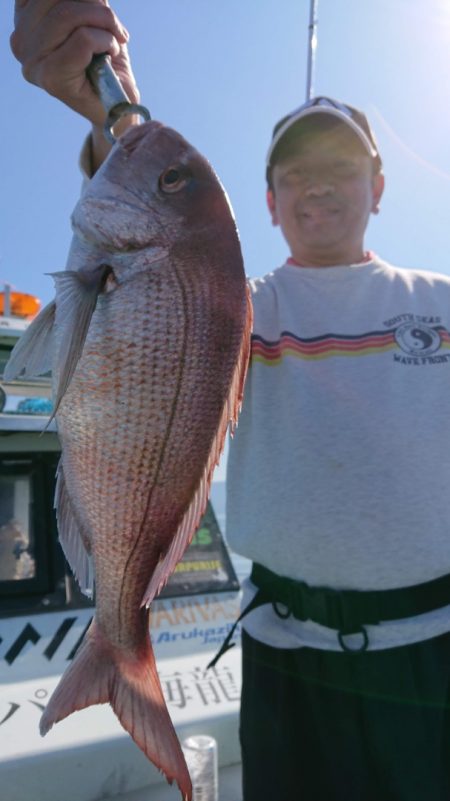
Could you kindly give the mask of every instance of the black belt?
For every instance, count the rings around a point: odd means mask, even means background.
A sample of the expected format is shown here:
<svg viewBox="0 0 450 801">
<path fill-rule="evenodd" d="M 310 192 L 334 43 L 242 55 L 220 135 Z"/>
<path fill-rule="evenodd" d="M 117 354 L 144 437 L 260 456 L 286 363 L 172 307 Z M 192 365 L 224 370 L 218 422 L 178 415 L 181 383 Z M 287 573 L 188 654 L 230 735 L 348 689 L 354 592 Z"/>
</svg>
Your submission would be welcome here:
<svg viewBox="0 0 450 801">
<path fill-rule="evenodd" d="M 230 641 L 237 625 L 250 611 L 264 604 L 271 603 L 276 613 L 283 618 L 293 615 L 297 619 L 303 621 L 310 620 L 337 631 L 339 642 L 343 650 L 365 651 L 368 646 L 368 636 L 364 626 L 378 624 L 382 621 L 396 620 L 420 615 L 450 604 L 450 574 L 422 583 L 395 589 L 363 591 L 357 590 L 336 590 L 325 587 L 312 587 L 304 582 L 282 577 L 259 564 L 254 563 L 250 577 L 253 583 L 258 587 L 258 591 L 251 602 L 243 611 L 233 626 L 217 655 L 207 667 L 214 666 L 220 657 L 233 645 Z M 343 638 L 352 634 L 362 634 L 362 647 L 349 648 Z M 280 604 L 285 608 L 280 610 Z"/>
</svg>

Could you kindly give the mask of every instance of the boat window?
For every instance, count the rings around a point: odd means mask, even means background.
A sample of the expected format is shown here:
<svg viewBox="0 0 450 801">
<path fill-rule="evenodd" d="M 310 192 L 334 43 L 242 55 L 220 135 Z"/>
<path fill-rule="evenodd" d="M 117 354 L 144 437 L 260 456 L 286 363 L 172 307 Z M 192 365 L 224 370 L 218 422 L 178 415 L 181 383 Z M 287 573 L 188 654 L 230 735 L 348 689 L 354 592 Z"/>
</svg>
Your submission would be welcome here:
<svg viewBox="0 0 450 801">
<path fill-rule="evenodd" d="M 30 512 L 32 508 L 32 495 L 31 466 L 21 466 L 19 470 L 11 465 L 11 474 L 0 475 L 0 581 L 21 581 L 31 579 L 36 576 L 34 537 Z"/>
<path fill-rule="evenodd" d="M 0 454 L 0 618 L 32 612 L 52 611 L 69 607 L 75 608 L 92 605 L 92 601 L 81 595 L 65 561 L 62 550 L 57 541 L 56 521 L 53 506 L 56 470 L 59 457 L 57 452 L 9 453 Z"/>
<path fill-rule="evenodd" d="M 9 347 L 4 346 L 0 346 L 0 376 L 2 376 L 4 372 L 5 367 L 11 353 L 11 348 Z"/>
</svg>

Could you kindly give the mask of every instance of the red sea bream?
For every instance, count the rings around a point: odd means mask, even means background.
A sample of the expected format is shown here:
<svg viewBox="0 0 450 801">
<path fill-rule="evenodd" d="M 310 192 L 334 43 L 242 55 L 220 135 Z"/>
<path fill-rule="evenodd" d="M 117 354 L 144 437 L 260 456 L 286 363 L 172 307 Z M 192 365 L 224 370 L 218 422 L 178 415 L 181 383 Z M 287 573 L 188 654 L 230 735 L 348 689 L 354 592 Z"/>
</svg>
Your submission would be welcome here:
<svg viewBox="0 0 450 801">
<path fill-rule="evenodd" d="M 152 120 L 125 133 L 89 184 L 73 213 L 74 240 L 66 271 L 55 274 L 56 297 L 33 322 L 12 355 L 6 376 L 31 375 L 52 368 L 56 417 L 62 452 L 57 478 L 56 507 L 60 542 L 83 591 L 92 592 L 95 580 L 96 616 L 75 658 L 58 685 L 41 719 L 41 731 L 44 735 L 54 723 L 89 705 L 110 702 L 123 727 L 171 783 L 175 778 L 184 799 L 191 799 L 192 787 L 183 754 L 163 698 L 149 634 L 149 604 L 162 588 L 189 544 L 205 508 L 213 471 L 221 452 L 228 427 L 235 424 L 242 398 L 249 348 L 251 312 L 236 227 L 226 196 L 209 163 L 176 132 Z"/>
</svg>

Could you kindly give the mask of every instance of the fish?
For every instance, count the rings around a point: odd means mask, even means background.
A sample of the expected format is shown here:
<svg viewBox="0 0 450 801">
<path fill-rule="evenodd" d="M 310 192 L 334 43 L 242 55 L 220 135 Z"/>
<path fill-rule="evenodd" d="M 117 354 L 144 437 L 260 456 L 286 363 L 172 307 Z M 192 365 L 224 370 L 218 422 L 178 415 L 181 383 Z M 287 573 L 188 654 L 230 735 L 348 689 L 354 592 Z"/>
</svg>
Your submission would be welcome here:
<svg viewBox="0 0 450 801">
<path fill-rule="evenodd" d="M 209 162 L 176 131 L 154 120 L 131 128 L 119 138 L 105 162 L 88 183 L 72 214 L 73 238 L 66 269 L 53 274 L 56 296 L 34 320 L 16 345 L 5 371 L 6 380 L 52 371 L 54 411 L 61 448 L 54 501 L 61 546 L 83 592 L 95 596 L 95 615 L 83 642 L 52 695 L 39 723 L 42 735 L 72 712 L 96 704 L 109 703 L 125 730 L 171 784 L 175 779 L 184 801 L 192 801 L 192 785 L 184 757 L 163 696 L 149 630 L 149 608 L 186 550 L 205 510 L 213 474 L 229 431 L 233 432 L 242 402 L 249 355 L 252 310 L 235 220 L 226 193 Z"/>
</svg>

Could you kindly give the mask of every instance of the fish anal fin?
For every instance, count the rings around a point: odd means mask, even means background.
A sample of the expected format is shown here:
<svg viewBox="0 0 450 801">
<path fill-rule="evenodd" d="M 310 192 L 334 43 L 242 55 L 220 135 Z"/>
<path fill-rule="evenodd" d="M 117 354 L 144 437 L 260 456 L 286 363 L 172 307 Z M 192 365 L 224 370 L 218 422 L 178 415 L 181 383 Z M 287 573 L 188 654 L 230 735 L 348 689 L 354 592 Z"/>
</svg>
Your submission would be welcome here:
<svg viewBox="0 0 450 801">
<path fill-rule="evenodd" d="M 43 737 L 52 726 L 72 713 L 95 704 L 110 703 L 121 724 L 149 759 L 166 777 L 169 783 L 177 782 L 184 801 L 192 801 L 192 786 L 183 753 L 166 706 L 149 637 L 140 650 L 139 655 L 114 648 L 101 633 L 94 619 L 73 661 L 61 678 L 41 718 L 40 730 Z"/>
<path fill-rule="evenodd" d="M 153 573 L 142 601 L 142 606 L 149 606 L 152 600 L 159 594 L 189 545 L 205 511 L 209 495 L 214 470 L 218 463 L 224 447 L 227 429 L 233 434 L 242 404 L 245 381 L 250 355 L 250 338 L 253 320 L 253 313 L 250 292 L 247 285 L 246 290 L 245 311 L 241 346 L 232 380 L 228 397 L 224 406 L 221 418 L 200 483 L 187 510 L 167 551 L 160 560 Z"/>
<path fill-rule="evenodd" d="M 57 478 L 55 496 L 55 505 L 60 543 L 66 558 L 76 578 L 82 592 L 89 597 L 93 598 L 94 582 L 94 575 L 93 560 L 91 554 L 91 544 L 88 534 L 77 518 L 68 492 L 64 475 L 62 460 L 60 460 L 57 471 Z"/>
</svg>

